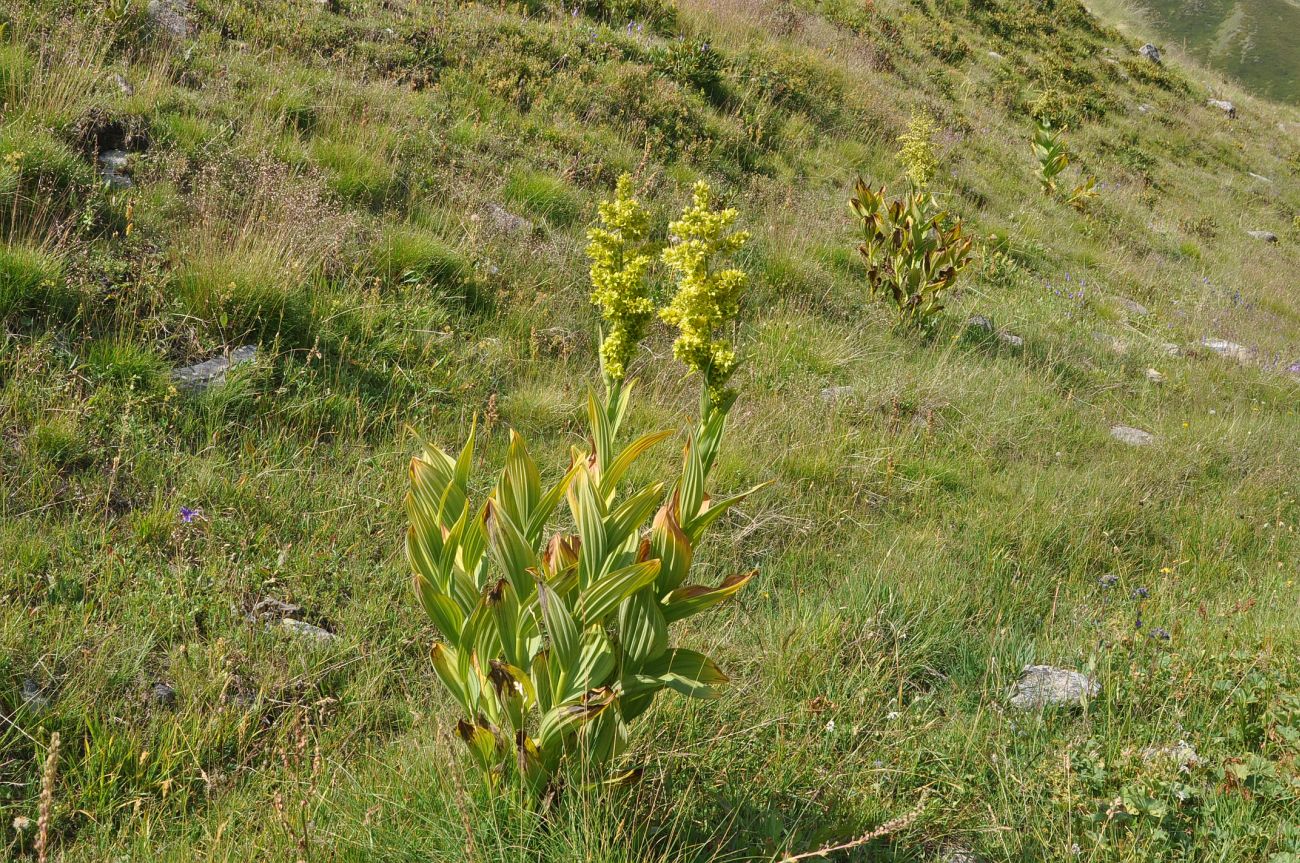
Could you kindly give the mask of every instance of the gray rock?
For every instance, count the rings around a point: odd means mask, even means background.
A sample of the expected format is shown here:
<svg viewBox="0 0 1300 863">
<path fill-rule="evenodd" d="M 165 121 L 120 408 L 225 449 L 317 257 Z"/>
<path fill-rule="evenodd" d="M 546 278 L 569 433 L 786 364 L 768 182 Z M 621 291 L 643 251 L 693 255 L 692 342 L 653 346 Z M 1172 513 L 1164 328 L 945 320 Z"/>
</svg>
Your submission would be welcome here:
<svg viewBox="0 0 1300 863">
<path fill-rule="evenodd" d="M 1006 330 L 997 330 L 990 318 L 982 315 L 972 315 L 966 322 L 967 326 L 973 329 L 978 329 L 993 335 L 1002 343 L 1012 347 L 1021 348 L 1024 344 L 1023 338 Z"/>
<path fill-rule="evenodd" d="M 1098 331 L 1094 331 L 1091 333 L 1093 340 L 1103 345 L 1110 351 L 1117 354 L 1125 354 L 1128 350 L 1128 343 L 1120 338 L 1104 332 Z"/>
<path fill-rule="evenodd" d="M 20 695 L 23 706 L 33 711 L 41 711 L 48 707 L 51 701 L 50 695 L 42 685 L 32 677 L 27 677 L 21 682 Z"/>
<path fill-rule="evenodd" d="M 1275 233 L 1265 230 L 1248 230 L 1246 233 L 1253 238 L 1268 243 L 1279 243 L 1279 238 Z"/>
<path fill-rule="evenodd" d="M 944 850 L 939 858 L 939 863 L 985 863 L 984 858 L 967 848 L 959 846 L 954 846 Z"/>
<path fill-rule="evenodd" d="M 224 383 L 227 370 L 255 359 L 257 352 L 257 345 L 244 345 L 227 353 L 193 365 L 172 370 L 172 379 L 182 387 L 199 391 Z"/>
<path fill-rule="evenodd" d="M 1118 304 L 1130 314 L 1139 317 L 1143 317 L 1150 314 L 1149 309 L 1137 301 L 1124 297 L 1119 297 L 1117 300 Z"/>
<path fill-rule="evenodd" d="M 248 613 L 248 620 L 262 620 L 284 618 L 298 618 L 302 613 L 303 609 L 297 605 L 268 597 L 260 600 L 252 606 Z"/>
<path fill-rule="evenodd" d="M 1153 368 L 1148 368 L 1145 372 L 1145 376 L 1148 381 L 1154 383 L 1162 383 L 1165 379 L 1165 375 Z"/>
<path fill-rule="evenodd" d="M 129 159 L 129 155 L 126 151 L 114 149 L 101 152 L 96 159 L 101 178 L 114 190 L 130 189 L 134 184 L 131 177 L 127 172 Z"/>
<path fill-rule="evenodd" d="M 1161 53 L 1157 47 L 1150 43 L 1146 43 L 1138 51 L 1139 55 L 1144 57 L 1156 65 L 1161 65 Z"/>
<path fill-rule="evenodd" d="M 1020 709 L 1041 709 L 1050 705 L 1078 704 L 1096 696 L 1100 688 L 1098 682 L 1079 672 L 1045 665 L 1029 665 L 1022 670 L 1020 678 L 1013 687 L 1009 700 L 1011 706 Z"/>
<path fill-rule="evenodd" d="M 1234 105 L 1230 101 L 1211 99 L 1207 101 L 1207 106 L 1219 109 L 1231 119 L 1236 119 L 1236 110 Z"/>
<path fill-rule="evenodd" d="M 304 621 L 286 617 L 281 620 L 281 625 L 285 630 L 298 636 L 312 639 L 319 643 L 326 643 L 333 642 L 337 636 L 327 630 Z"/>
<path fill-rule="evenodd" d="M 832 386 L 821 390 L 819 396 L 820 400 L 824 403 L 831 404 L 848 398 L 852 396 L 854 391 L 852 386 Z"/>
<path fill-rule="evenodd" d="M 1137 111 L 1141 114 L 1148 114 L 1153 110 L 1151 106 L 1147 104 L 1139 104 L 1137 107 Z"/>
<path fill-rule="evenodd" d="M 565 356 L 571 354 L 579 345 L 581 338 L 580 333 L 561 327 L 552 327 L 535 331 L 535 340 L 538 347 L 549 352 Z"/>
<path fill-rule="evenodd" d="M 175 705 L 177 698 L 177 693 L 173 687 L 163 682 L 158 682 L 153 685 L 150 691 L 150 698 L 154 704 L 164 707 L 171 707 Z"/>
<path fill-rule="evenodd" d="M 1181 356 L 1182 350 L 1177 344 L 1171 343 L 1161 343 L 1159 347 L 1162 352 L 1167 355 L 1173 357 Z"/>
<path fill-rule="evenodd" d="M 134 88 L 120 73 L 114 73 L 112 76 L 114 82 L 117 86 L 122 94 L 128 96 L 134 95 Z"/>
<path fill-rule="evenodd" d="M 534 224 L 529 220 L 513 213 L 497 204 L 491 204 L 488 209 L 488 215 L 494 225 L 503 232 L 511 234 L 532 234 L 534 230 Z"/>
<path fill-rule="evenodd" d="M 191 32 L 191 24 L 189 18 L 189 0 L 150 0 L 147 7 L 147 14 L 154 27 L 160 31 L 174 38 L 181 39 L 187 38 Z"/>
<path fill-rule="evenodd" d="M 1187 772 L 1192 768 L 1199 766 L 1201 762 L 1199 755 L 1193 746 L 1185 741 L 1180 741 L 1170 746 L 1150 746 L 1142 751 L 1142 757 L 1146 762 L 1168 761 L 1176 764 L 1181 772 Z"/>
<path fill-rule="evenodd" d="M 1248 347 L 1226 340 L 1210 338 L 1200 340 L 1198 344 L 1202 347 L 1222 357 L 1234 359 L 1240 362 L 1250 362 L 1254 357 L 1255 351 Z"/>
<path fill-rule="evenodd" d="M 1155 436 L 1148 432 L 1140 429 L 1124 425 L 1115 425 L 1110 428 L 1110 434 L 1116 440 L 1132 446 L 1146 446 L 1155 442 Z"/>
<path fill-rule="evenodd" d="M 1004 59 L 1003 55 L 995 51 L 990 50 L 986 54 L 991 58 L 996 60 L 1000 60 Z"/>
</svg>

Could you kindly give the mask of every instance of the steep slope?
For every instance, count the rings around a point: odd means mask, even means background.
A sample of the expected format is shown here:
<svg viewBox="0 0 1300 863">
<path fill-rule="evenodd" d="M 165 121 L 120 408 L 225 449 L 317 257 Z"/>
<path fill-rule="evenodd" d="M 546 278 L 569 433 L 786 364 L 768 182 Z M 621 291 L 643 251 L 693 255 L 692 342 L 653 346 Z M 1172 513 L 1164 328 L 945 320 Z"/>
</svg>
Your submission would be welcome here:
<svg viewBox="0 0 1300 863">
<path fill-rule="evenodd" d="M 7 852 L 34 860 L 40 773 L 53 731 L 64 741 L 51 828 L 65 860 L 767 859 L 854 837 L 926 800 L 918 820 L 867 850 L 881 859 L 926 859 L 960 847 L 996 859 L 1287 860 L 1300 852 L 1297 805 L 1300 398 L 1300 145 L 1298 114 L 1147 58 L 1072 0 L 779 3 L 775 0 L 588 0 L 580 5 L 427 3 L 414 0 L 16 2 L 0 10 L 0 315 L 0 805 Z M 455 447 L 480 414 L 484 476 L 501 460 L 510 426 L 526 433 L 549 478 L 563 471 L 596 362 L 583 232 L 620 173 L 631 172 L 661 231 L 704 177 L 740 212 L 752 239 L 740 259 L 753 278 L 738 338 L 748 355 L 719 471 L 723 489 L 776 482 L 729 521 L 702 561 L 707 577 L 758 566 L 757 586 L 686 634 L 721 659 L 734 687 L 714 704 L 665 700 L 638 732 L 642 782 L 625 792 L 576 794 L 547 821 L 480 788 L 447 730 L 456 717 L 427 662 L 434 633 L 412 598 L 402 553 L 404 469 L 420 435 Z M 902 188 L 897 139 L 916 112 L 939 124 L 937 196 L 987 241 L 935 334 L 903 333 L 867 294 L 846 203 L 855 176 Z M 1028 142 L 1035 115 L 1065 125 L 1077 167 L 1101 180 L 1099 197 L 1084 214 L 1040 194 Z M 642 361 L 637 430 L 681 426 L 694 398 L 657 330 Z M 1087 709 L 1018 712 L 1006 692 L 1031 662 L 1088 672 L 1102 687 Z M 249 344 L 257 353 L 209 388 L 187 388 L 171 372 Z M 1152 444 L 1133 448 L 1110 435 L 1117 424 L 1150 432 Z M 1206 101 L 1227 96 L 1236 118 Z"/>
</svg>

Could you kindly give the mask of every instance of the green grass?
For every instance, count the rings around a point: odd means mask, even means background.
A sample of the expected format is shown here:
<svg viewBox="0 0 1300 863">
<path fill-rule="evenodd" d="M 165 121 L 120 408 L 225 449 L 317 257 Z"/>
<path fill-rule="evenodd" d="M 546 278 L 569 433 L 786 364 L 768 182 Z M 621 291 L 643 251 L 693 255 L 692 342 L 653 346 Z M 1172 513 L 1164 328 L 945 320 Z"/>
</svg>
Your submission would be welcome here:
<svg viewBox="0 0 1300 863">
<path fill-rule="evenodd" d="M 507 201 L 516 205 L 527 213 L 542 218 L 559 227 L 571 226 L 578 218 L 582 206 L 570 186 L 561 179 L 544 173 L 525 170 L 512 174 L 505 187 L 504 194 Z"/>
<path fill-rule="evenodd" d="M 8 102 L 0 137 L 0 844 L 9 858 L 34 861 L 41 767 L 53 732 L 63 739 L 50 825 L 56 860 L 767 861 L 855 838 L 927 801 L 913 824 L 836 860 L 931 860 L 958 846 L 994 860 L 1285 862 L 1300 851 L 1298 794 L 1300 383 L 1284 369 L 1300 359 L 1298 116 L 1176 61 L 1157 72 L 1128 62 L 1137 46 L 1068 2 L 878 3 L 591 2 L 577 14 L 539 4 L 191 2 L 196 37 L 181 44 L 152 36 L 139 2 L 114 26 L 97 4 L 21 0 L 1 12 L 0 91 Z M 646 768 L 627 789 L 575 789 L 544 817 L 481 784 L 452 730 L 458 716 L 427 660 L 436 633 L 412 597 L 403 549 L 406 464 L 422 438 L 457 447 L 479 417 L 479 478 L 500 464 L 512 426 L 524 433 L 546 479 L 560 477 L 581 434 L 585 388 L 599 376 L 584 249 L 587 221 L 628 169 L 660 235 L 705 178 L 753 236 L 738 260 L 753 278 L 735 337 L 747 357 L 716 473 L 717 494 L 774 483 L 724 520 L 696 563 L 701 583 L 756 567 L 761 575 L 737 599 L 674 634 L 718 659 L 733 684 L 716 703 L 665 698 L 636 726 L 627 764 Z M 977 257 L 933 334 L 907 334 L 867 295 L 847 200 L 855 176 L 901 189 L 896 139 L 917 109 L 940 125 L 935 195 L 979 236 L 1004 233 L 1006 259 Z M 671 360 L 670 334 L 657 324 L 634 364 L 641 378 L 628 432 L 681 427 L 695 410 L 697 388 Z M 1028 142 L 1034 109 L 1069 117 L 1070 187 L 1084 169 L 1103 184 L 1085 215 L 1041 195 Z M 1007 689 L 1028 662 L 1092 672 L 1102 691 L 1088 706 L 1025 715 L 1007 707 Z M 98 185 L 88 139 L 109 120 L 138 131 L 131 193 L 110 195 Z M 167 371 L 251 342 L 260 353 L 206 393 L 175 388 Z M 263 598 L 292 602 L 338 638 L 318 645 L 252 614 Z M 1202 338 L 1230 339 L 1257 351 L 1247 364 L 1195 347 Z M 1182 740 L 1201 757 L 1189 770 L 1146 750 Z M 1139 425 L 1158 439 L 1140 450 L 1111 439 L 1110 425 Z M 670 466 L 676 444 L 650 456 L 631 480 L 651 482 Z M 1019 348 L 964 323 L 973 314 L 1025 339 Z M 495 206 L 544 225 L 528 233 L 498 222 Z M 1211 94 L 1235 101 L 1237 121 L 1204 106 Z M 1263 245 L 1244 230 L 1274 230 L 1281 242 Z M 174 704 L 151 697 L 158 682 L 175 688 Z"/>
</svg>

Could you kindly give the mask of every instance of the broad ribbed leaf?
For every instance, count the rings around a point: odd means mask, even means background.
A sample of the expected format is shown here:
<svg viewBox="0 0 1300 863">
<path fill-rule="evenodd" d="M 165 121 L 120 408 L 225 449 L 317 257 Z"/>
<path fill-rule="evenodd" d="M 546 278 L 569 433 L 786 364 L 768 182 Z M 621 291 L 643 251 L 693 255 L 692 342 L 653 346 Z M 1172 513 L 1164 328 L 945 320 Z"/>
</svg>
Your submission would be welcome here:
<svg viewBox="0 0 1300 863">
<path fill-rule="evenodd" d="M 605 520 L 605 538 L 609 548 L 621 545 L 631 536 L 635 536 L 642 525 L 655 510 L 657 503 L 663 497 L 664 483 L 657 483 L 641 490 L 624 501 Z"/>
<path fill-rule="evenodd" d="M 465 742 L 481 768 L 485 770 L 490 770 L 497 760 L 498 748 L 498 739 L 496 735 L 483 718 L 479 717 L 474 724 L 462 719 L 457 722 L 456 730 L 457 736 Z"/>
<path fill-rule="evenodd" d="M 504 467 L 499 481 L 495 496 L 503 511 L 508 514 L 514 524 L 526 528 L 541 496 L 541 482 L 539 473 L 522 437 L 512 429 Z"/>
<path fill-rule="evenodd" d="M 544 714 L 540 724 L 538 738 L 539 746 L 544 761 L 558 757 L 558 753 L 563 751 L 564 742 L 584 724 L 598 716 L 614 702 L 615 694 L 612 689 L 603 688 L 585 692 L 579 701 L 554 707 Z"/>
<path fill-rule="evenodd" d="M 569 486 L 569 504 L 581 541 L 579 552 L 579 584 L 583 589 L 599 574 L 604 562 L 608 547 L 605 529 L 605 514 L 603 504 L 595 493 L 593 478 L 588 470 L 580 469 Z"/>
<path fill-rule="evenodd" d="M 687 523 L 683 528 L 693 544 L 698 544 L 705 531 L 720 517 L 727 511 L 753 494 L 771 484 L 767 482 L 754 486 L 748 490 L 716 502 L 707 500 L 698 516 Z"/>
<path fill-rule="evenodd" d="M 578 464 L 573 464 L 558 483 L 541 495 L 526 526 L 525 535 L 530 544 L 534 547 L 545 531 L 546 524 L 565 495 L 569 485 L 579 468 Z"/>
<path fill-rule="evenodd" d="M 719 694 L 716 688 L 728 682 L 728 678 L 712 659 L 696 651 L 682 648 L 670 648 L 659 657 L 647 664 L 641 674 L 659 679 L 668 687 L 690 697 L 705 698 L 716 698 Z"/>
<path fill-rule="evenodd" d="M 673 434 L 672 430 L 667 430 L 644 435 L 631 443 L 605 468 L 600 480 L 601 492 L 607 504 L 612 503 L 618 483 L 626 472 L 639 457 L 655 445 Z"/>
<path fill-rule="evenodd" d="M 520 635 L 520 608 L 517 595 L 511 583 L 506 579 L 500 579 L 485 593 L 485 603 L 492 616 L 506 661 L 517 666 L 525 664 L 525 654 Z"/>
<path fill-rule="evenodd" d="M 757 569 L 749 572 L 730 576 L 715 588 L 698 585 L 685 585 L 673 591 L 667 598 L 663 606 L 664 618 L 670 623 L 683 619 L 720 603 L 737 593 L 757 574 Z"/>
<path fill-rule="evenodd" d="M 688 525 L 699 512 L 704 498 L 706 476 L 699 450 L 692 435 L 685 448 L 683 471 L 679 491 L 679 509 L 683 526 Z"/>
<path fill-rule="evenodd" d="M 676 498 L 662 506 L 656 516 L 649 537 L 651 553 L 660 560 L 661 565 L 656 584 L 656 594 L 660 596 L 678 587 L 685 579 L 690 569 L 693 557 L 693 547 L 689 539 L 681 529 L 676 516 Z"/>
<path fill-rule="evenodd" d="M 530 679 L 522 670 L 511 664 L 497 660 L 491 660 L 488 677 L 499 705 L 515 731 L 523 730 L 529 712 L 536 702 L 536 692 Z"/>
<path fill-rule="evenodd" d="M 667 623 L 661 610 L 653 588 L 644 588 L 623 603 L 619 609 L 619 630 L 627 671 L 637 671 L 646 662 L 660 655 L 667 646 Z"/>
<path fill-rule="evenodd" d="M 546 631 L 551 647 L 551 660 L 559 669 L 572 669 L 577 661 L 580 647 L 578 627 L 562 598 L 557 595 L 548 585 L 539 581 L 537 585 L 538 598 Z"/>
<path fill-rule="evenodd" d="M 613 443 L 614 435 L 610 420 L 603 407 L 599 404 L 593 391 L 588 391 L 588 418 L 594 450 L 595 466 L 595 471 L 598 476 L 603 472 L 604 466 L 613 460 Z"/>
<path fill-rule="evenodd" d="M 413 577 L 415 591 L 426 613 L 437 627 L 442 636 L 450 641 L 458 640 L 464 621 L 464 614 L 456 602 L 446 595 L 439 592 L 422 574 L 416 573 Z"/>
<path fill-rule="evenodd" d="M 436 673 L 447 689 L 468 713 L 475 713 L 475 700 L 471 698 L 465 681 L 458 670 L 459 656 L 455 649 L 440 643 L 435 643 L 431 649 L 430 657 Z"/>
<path fill-rule="evenodd" d="M 487 538 L 488 549 L 493 561 L 510 581 L 522 602 L 531 597 L 533 580 L 529 572 L 537 567 L 538 563 L 530 544 L 526 541 L 514 521 L 495 500 L 489 499 L 484 514 L 484 527 Z"/>
<path fill-rule="evenodd" d="M 638 591 L 654 582 L 660 568 L 660 561 L 652 559 L 619 569 L 599 579 L 582 592 L 575 610 L 576 616 L 581 625 L 586 626 L 598 622 L 611 613 L 625 600 Z"/>
</svg>

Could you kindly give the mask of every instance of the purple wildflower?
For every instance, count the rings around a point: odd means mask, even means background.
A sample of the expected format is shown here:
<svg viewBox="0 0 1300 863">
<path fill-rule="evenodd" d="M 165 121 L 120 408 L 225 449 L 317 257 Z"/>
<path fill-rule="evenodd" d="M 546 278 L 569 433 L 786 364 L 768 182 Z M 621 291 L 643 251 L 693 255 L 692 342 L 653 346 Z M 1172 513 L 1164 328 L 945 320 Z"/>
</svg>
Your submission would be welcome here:
<svg viewBox="0 0 1300 863">
<path fill-rule="evenodd" d="M 197 515 L 197 510 L 182 506 L 180 509 L 180 518 L 183 523 L 192 523 Z"/>
</svg>

